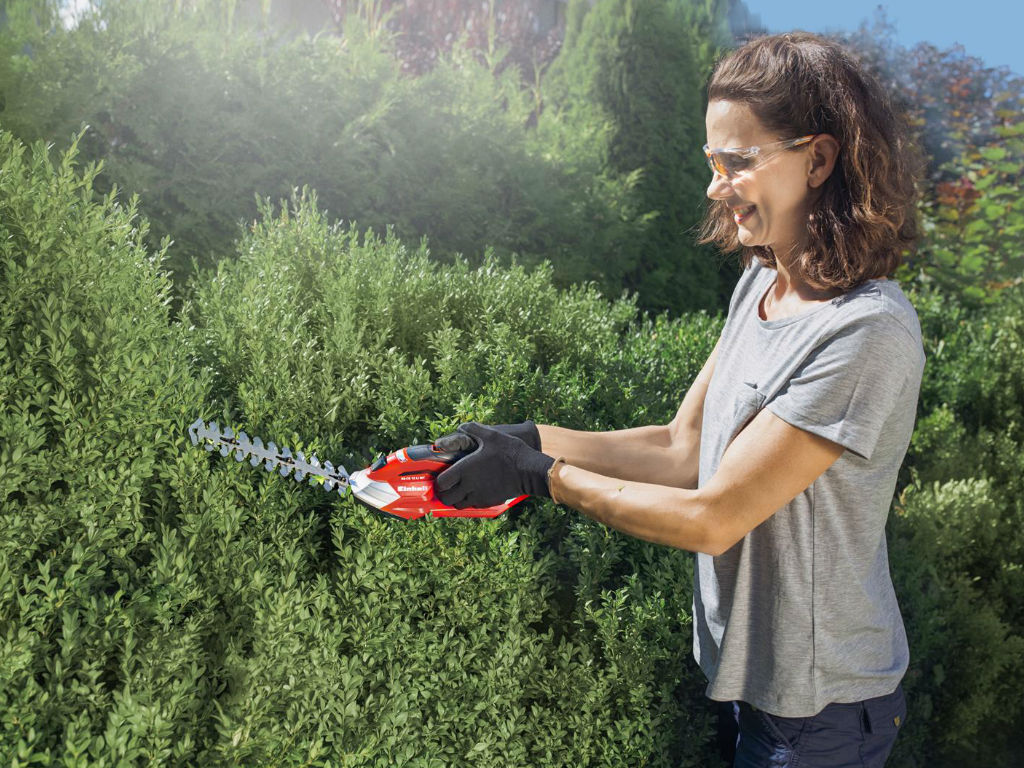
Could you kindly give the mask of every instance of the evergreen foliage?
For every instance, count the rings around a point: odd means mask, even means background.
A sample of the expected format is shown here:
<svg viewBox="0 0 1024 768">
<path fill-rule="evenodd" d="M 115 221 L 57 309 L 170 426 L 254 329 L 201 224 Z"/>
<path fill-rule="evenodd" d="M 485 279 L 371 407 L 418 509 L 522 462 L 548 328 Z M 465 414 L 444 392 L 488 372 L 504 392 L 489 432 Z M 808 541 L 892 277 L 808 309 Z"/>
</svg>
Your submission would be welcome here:
<svg viewBox="0 0 1024 768">
<path fill-rule="evenodd" d="M 115 185 L 140 197 L 140 208 L 152 225 L 151 245 L 171 237 L 168 264 L 183 285 L 195 260 L 204 268 L 231 253 L 242 222 L 255 218 L 257 198 L 286 198 L 292 189 L 309 184 L 332 216 L 382 231 L 389 226 L 409 246 L 428 236 L 436 259 L 478 258 L 486 246 L 505 262 L 514 253 L 527 265 L 551 260 L 559 286 L 592 279 L 612 296 L 640 285 L 623 277 L 640 266 L 629 254 L 641 251 L 651 194 L 640 197 L 634 189 L 638 176 L 607 166 L 604 121 L 566 124 L 554 118 L 536 129 L 538 101 L 511 68 L 498 75 L 473 55 L 457 50 L 418 79 L 404 76 L 385 27 L 355 15 L 345 21 L 345 36 L 288 36 L 240 21 L 220 2 L 194 2 L 183 9 L 155 0 L 108 0 L 71 30 L 61 26 L 53 3 L 12 0 L 7 24 L 0 27 L 0 90 L 4 99 L 3 125 L 22 139 L 63 142 L 86 126 L 79 148 L 86 159 L 104 161 L 96 187 L 104 193 Z M 672 299 L 673 310 L 712 306 L 694 287 Z M 696 285 L 705 273 L 696 270 L 687 284 Z"/>
<path fill-rule="evenodd" d="M 4 131 L 0 135 L 0 509 L 0 761 L 7 765 L 55 764 L 59 754 L 67 765 L 175 762 L 193 753 L 218 683 L 210 668 L 209 629 L 216 590 L 196 553 L 223 519 L 208 519 L 200 531 L 194 515 L 179 515 L 183 495 L 200 494 L 200 484 L 187 490 L 177 479 L 198 472 L 199 461 L 182 453 L 184 441 L 176 423 L 203 402 L 203 386 L 183 353 L 182 330 L 168 323 L 169 284 L 144 244 L 145 224 L 137 220 L 134 201 L 125 207 L 111 198 L 92 202 L 96 166 L 76 174 L 70 152 L 54 167 L 41 143 L 28 151 Z"/>
<path fill-rule="evenodd" d="M 233 413 L 243 414 L 252 434 L 318 434 L 318 455 L 339 455 L 356 446 L 363 454 L 437 437 L 464 420 L 505 421 L 533 418 L 586 428 L 667 419 L 716 338 L 719 322 L 698 314 L 691 322 L 636 322 L 636 309 L 626 301 L 609 306 L 593 289 L 555 290 L 549 269 L 502 268 L 489 259 L 477 269 L 462 261 L 440 270 L 422 249 L 411 253 L 391 234 L 380 236 L 329 224 L 310 196 L 299 196 L 275 217 L 269 208 L 242 244 L 242 256 L 202 282 L 188 311 L 197 329 L 198 362 L 210 369 Z M 410 726 L 392 748 L 368 740 L 368 755 L 438 755 L 444 764 L 621 764 L 649 760 L 668 765 L 679 755 L 700 753 L 704 738 L 686 739 L 706 729 L 707 707 L 687 712 L 677 704 L 689 649 L 690 562 L 687 556 L 615 535 L 540 503 L 493 526 L 476 524 L 397 526 L 377 523 L 363 513 L 331 516 L 347 542 L 373 541 L 374 576 L 339 591 L 368 595 L 367 617 L 384 603 L 378 652 L 362 658 L 362 667 L 408 689 Z M 511 578 L 508 559 L 524 559 L 522 575 Z M 352 565 L 323 565 L 344 572 Z"/>
<path fill-rule="evenodd" d="M 920 725 L 908 728 L 896 749 L 894 765 L 1011 765 L 1014 754 L 1020 754 L 1024 707 L 1017 693 L 1024 684 L 1024 541 L 1020 523 L 1024 516 L 1024 319 L 1024 294 L 1016 288 L 1003 291 L 992 306 L 974 310 L 947 292 L 926 291 L 911 295 L 921 317 L 927 362 L 916 427 L 905 465 L 906 483 L 890 517 L 890 562 L 908 630 L 912 659 L 905 683 L 909 701 L 908 722 Z"/>
<path fill-rule="evenodd" d="M 543 82 L 546 115 L 578 125 L 608 123 L 607 163 L 621 174 L 635 173 L 640 210 L 647 212 L 646 228 L 620 257 L 621 281 L 639 294 L 644 307 L 659 310 L 681 307 L 713 309 L 725 305 L 736 276 L 712 250 L 696 246 L 694 232 L 705 205 L 705 192 L 710 176 L 699 148 L 704 142 L 702 90 L 714 58 L 729 41 L 725 3 L 651 0 L 574 0 L 567 13 L 566 42 Z"/>
</svg>

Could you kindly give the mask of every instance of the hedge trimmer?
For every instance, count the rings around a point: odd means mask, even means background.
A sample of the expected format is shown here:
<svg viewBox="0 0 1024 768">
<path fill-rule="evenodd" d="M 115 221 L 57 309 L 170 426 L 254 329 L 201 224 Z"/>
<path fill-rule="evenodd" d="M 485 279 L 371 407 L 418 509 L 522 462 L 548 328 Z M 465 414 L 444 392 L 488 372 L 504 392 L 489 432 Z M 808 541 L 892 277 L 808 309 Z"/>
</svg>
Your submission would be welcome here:
<svg viewBox="0 0 1024 768">
<path fill-rule="evenodd" d="M 233 455 L 238 463 L 248 459 L 253 468 L 262 464 L 267 473 L 276 471 L 283 477 L 291 476 L 297 483 L 306 480 L 312 485 L 321 485 L 324 490 L 344 496 L 350 489 L 356 501 L 385 514 L 407 520 L 420 518 L 428 514 L 438 517 L 496 517 L 527 497 L 519 496 L 492 507 L 455 509 L 444 504 L 435 495 L 434 482 L 438 474 L 469 452 L 440 451 L 432 445 L 413 445 L 379 457 L 368 467 L 350 475 L 342 465 L 334 466 L 329 460 L 321 463 L 315 455 L 306 458 L 302 451 L 292 452 L 288 447 L 280 448 L 273 442 L 265 443 L 258 437 L 251 438 L 244 432 L 236 432 L 230 428 L 221 429 L 217 422 L 206 423 L 198 418 L 188 429 L 192 445 L 201 445 L 209 452 L 219 449 L 221 456 Z"/>
</svg>

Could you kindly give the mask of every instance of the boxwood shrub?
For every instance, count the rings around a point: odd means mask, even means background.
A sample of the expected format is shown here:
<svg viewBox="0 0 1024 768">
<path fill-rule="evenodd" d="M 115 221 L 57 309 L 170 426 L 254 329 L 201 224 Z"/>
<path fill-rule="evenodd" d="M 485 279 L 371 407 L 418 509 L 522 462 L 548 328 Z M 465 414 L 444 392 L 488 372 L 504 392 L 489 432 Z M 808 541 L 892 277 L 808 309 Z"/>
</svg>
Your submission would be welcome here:
<svg viewBox="0 0 1024 768">
<path fill-rule="evenodd" d="M 95 167 L 76 172 L 71 153 L 52 163 L 43 144 L 28 150 L 3 133 L 0 391 L 0 493 L 4 522 L 0 553 L 0 758 L 13 765 L 312 765 L 596 765 L 701 763 L 710 727 L 689 656 L 689 557 L 619 537 L 548 504 L 533 502 L 500 520 L 390 522 L 351 502 L 191 447 L 184 431 L 194 417 L 214 418 L 357 466 L 376 450 L 429 438 L 465 419 L 539 418 L 590 427 L 667 417 L 712 344 L 719 321 L 699 315 L 691 323 L 638 319 L 632 303 L 609 304 L 592 289 L 554 290 L 549 271 L 436 265 L 402 248 L 391 234 L 358 233 L 326 223 L 310 195 L 253 225 L 236 262 L 201 278 L 181 323 L 169 315 L 170 282 L 131 203 L 91 202 Z"/>
</svg>

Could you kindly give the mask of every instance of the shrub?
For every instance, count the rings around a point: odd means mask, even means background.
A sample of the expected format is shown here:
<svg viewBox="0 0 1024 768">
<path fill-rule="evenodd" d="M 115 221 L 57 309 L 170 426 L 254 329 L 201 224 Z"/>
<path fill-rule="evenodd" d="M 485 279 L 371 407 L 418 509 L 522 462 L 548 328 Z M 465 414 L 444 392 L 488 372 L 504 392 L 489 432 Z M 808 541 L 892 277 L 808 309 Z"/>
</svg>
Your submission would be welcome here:
<svg viewBox="0 0 1024 768">
<path fill-rule="evenodd" d="M 173 764 L 524 765 L 703 764 L 709 716 L 687 664 L 690 560 L 681 553 L 641 544 L 537 502 L 498 521 L 387 522 L 351 502 L 188 447 L 183 430 L 193 417 L 216 415 L 295 446 L 344 457 L 431 436 L 466 418 L 549 416 L 567 423 L 592 424 L 615 392 L 613 377 L 631 385 L 631 406 L 616 402 L 619 413 L 666 418 L 701 360 L 685 360 L 673 370 L 634 370 L 688 330 L 682 321 L 639 321 L 629 301 L 609 307 L 592 288 L 556 291 L 546 270 L 435 265 L 395 240 L 329 225 L 309 198 L 254 225 L 235 264 L 203 278 L 187 311 L 196 328 L 170 321 L 170 280 L 144 245 L 145 224 L 113 198 L 92 203 L 95 168 L 76 175 L 70 154 L 54 167 L 41 144 L 28 153 L 7 133 L 0 136 L 1 227 L 0 492 L 5 516 L 0 551 L 0 754 L 7 764 Z M 703 358 L 710 350 L 717 321 L 702 317 L 687 342 Z"/>
<path fill-rule="evenodd" d="M 927 362 L 920 398 L 918 427 L 907 460 L 922 482 L 987 475 L 1019 496 L 1021 475 L 1015 447 L 1024 443 L 1024 292 L 1021 288 L 1004 291 L 993 306 L 981 309 L 965 306 L 956 295 L 929 290 L 912 294 L 921 319 Z"/>
<path fill-rule="evenodd" d="M 915 292 L 928 360 L 921 395 L 918 420 L 905 465 L 905 486 L 890 522 L 891 563 L 910 637 L 912 659 L 906 682 L 911 708 L 905 741 L 897 746 L 895 764 L 919 765 L 1008 764 L 1019 745 L 1014 741 L 1024 722 L 1024 710 L 1016 693 L 1024 680 L 1024 607 L 1019 596 L 1024 592 L 1024 537 L 1021 532 L 1024 461 L 1021 405 L 1024 400 L 1024 366 L 1020 353 L 1024 340 L 1024 310 L 1018 289 L 1005 290 L 991 306 L 968 308 L 954 295 L 933 291 Z"/>
<path fill-rule="evenodd" d="M 622 300 L 610 306 L 590 287 L 561 292 L 552 287 L 549 269 L 502 268 L 488 260 L 477 269 L 462 261 L 442 269 L 429 261 L 425 249 L 411 253 L 392 234 L 378 235 L 329 223 L 306 194 L 275 216 L 268 207 L 241 244 L 242 256 L 199 282 L 188 312 L 197 329 L 195 356 L 218 383 L 233 413 L 243 414 L 252 431 L 268 434 L 317 433 L 319 455 L 344 455 L 344 448 L 378 449 L 427 440 L 470 418 L 493 422 L 528 418 L 591 429 L 668 418 L 715 342 L 720 321 L 698 315 L 692 324 L 660 318 L 637 323 L 635 306 Z M 531 565 L 522 587 L 536 593 L 515 641 L 533 660 L 513 662 L 502 675 L 529 668 L 531 678 L 522 690 L 508 681 L 486 687 L 521 704 L 514 721 L 525 725 L 479 747 L 484 764 L 491 753 L 520 764 L 669 764 L 696 759 L 705 747 L 708 709 L 695 695 L 689 658 L 690 557 L 630 539 L 538 503 L 530 508 L 498 522 L 496 531 L 480 526 L 394 527 L 402 539 L 381 563 L 405 583 L 407 549 L 428 534 L 438 552 L 451 546 L 456 532 L 487 552 L 508 535 L 519 539 Z M 377 585 L 389 595 L 389 642 L 405 650 L 404 633 L 430 643 L 431 632 L 419 621 L 415 599 Z M 476 578 L 472 597 L 458 599 L 472 607 L 473 625 L 506 615 L 509 609 L 485 606 L 497 581 Z M 448 714 L 436 722 L 457 723 L 470 716 L 431 687 L 429 664 L 407 679 Z M 422 594 L 447 593 L 452 575 L 419 573 Z M 464 675 L 498 664 L 491 649 L 461 662 Z M 504 711 L 512 702 L 467 701 L 474 711 Z M 346 539 L 370 536 L 355 518 L 345 521 Z M 526 604 L 507 583 L 498 588 L 524 610 Z M 452 610 L 451 621 L 458 630 L 469 615 Z M 392 662 L 376 657 L 362 662 L 384 670 Z M 484 570 L 507 569 L 489 561 Z M 475 747 L 469 739 L 458 750 Z"/>
<path fill-rule="evenodd" d="M 927 237 L 917 258 L 908 265 L 908 272 L 917 271 L 919 281 L 941 285 L 948 294 L 957 295 L 975 304 L 992 303 L 1005 288 L 1024 284 L 1024 205 L 1019 194 L 1020 183 L 1024 178 L 1024 126 L 1019 110 L 1002 110 L 1003 124 L 994 129 L 996 136 L 988 145 L 970 149 L 943 169 L 949 174 L 956 174 L 954 180 L 941 181 L 936 185 L 935 193 L 924 200 L 922 206 Z"/>
<path fill-rule="evenodd" d="M 912 660 L 905 682 L 909 702 L 908 727 L 893 757 L 895 765 L 1007 765 L 1017 745 L 1013 742 L 1024 715 L 1018 692 L 1024 681 L 1024 630 L 1012 607 L 1020 601 L 1020 554 L 1024 540 L 1019 531 L 1020 508 L 1001 496 L 989 480 L 955 480 L 922 488 L 910 487 L 890 521 L 891 562 L 908 630 Z"/>
<path fill-rule="evenodd" d="M 203 385 L 190 370 L 179 330 L 168 319 L 169 282 L 160 270 L 160 258 L 142 245 L 146 232 L 133 203 L 92 202 L 95 166 L 76 174 L 71 151 L 54 167 L 41 143 L 28 151 L 8 134 L 0 131 L 0 506 L 3 510 L 0 561 L 0 756 L 5 764 L 24 765 L 62 758 L 70 765 L 185 759 L 193 753 L 218 683 L 209 668 L 210 590 L 202 585 L 201 562 L 190 558 L 197 539 L 182 529 L 170 472 L 195 473 L 200 463 L 182 454 L 181 417 L 203 403 Z"/>
</svg>

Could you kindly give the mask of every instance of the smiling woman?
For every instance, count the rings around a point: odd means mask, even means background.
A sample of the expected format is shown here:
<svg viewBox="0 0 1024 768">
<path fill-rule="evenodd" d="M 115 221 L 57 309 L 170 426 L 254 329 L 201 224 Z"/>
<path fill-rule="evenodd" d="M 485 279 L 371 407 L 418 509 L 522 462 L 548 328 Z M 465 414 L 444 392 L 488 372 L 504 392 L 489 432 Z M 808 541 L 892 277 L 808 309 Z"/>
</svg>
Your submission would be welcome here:
<svg viewBox="0 0 1024 768">
<path fill-rule="evenodd" d="M 737 285 L 719 341 L 669 424 L 590 434 L 549 425 L 462 425 L 456 435 L 441 439 L 473 452 L 438 477 L 438 491 L 446 504 L 471 506 L 524 493 L 547 496 L 631 537 L 697 552 L 694 582 L 694 654 L 708 681 L 706 696 L 728 707 L 730 758 L 738 768 L 883 766 L 907 712 L 901 684 L 909 659 L 906 634 L 889 572 L 885 527 L 898 472 L 910 440 L 924 363 L 920 328 L 915 310 L 889 275 L 914 239 L 915 163 L 907 148 L 905 121 L 894 113 L 880 86 L 838 45 L 813 35 L 796 33 L 753 40 L 718 63 L 708 89 L 706 156 L 713 174 L 704 238 L 728 250 L 741 250 L 745 269 Z"/>
</svg>

